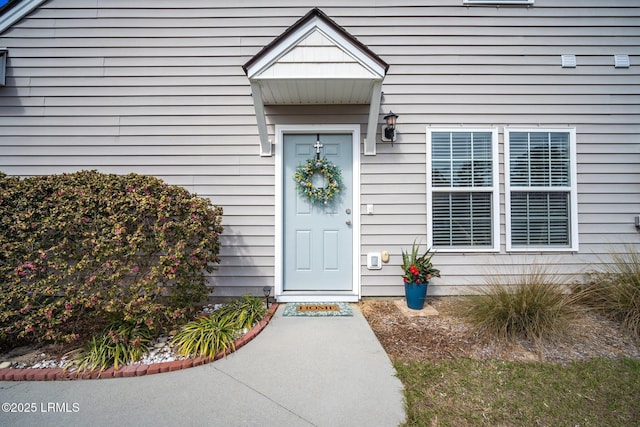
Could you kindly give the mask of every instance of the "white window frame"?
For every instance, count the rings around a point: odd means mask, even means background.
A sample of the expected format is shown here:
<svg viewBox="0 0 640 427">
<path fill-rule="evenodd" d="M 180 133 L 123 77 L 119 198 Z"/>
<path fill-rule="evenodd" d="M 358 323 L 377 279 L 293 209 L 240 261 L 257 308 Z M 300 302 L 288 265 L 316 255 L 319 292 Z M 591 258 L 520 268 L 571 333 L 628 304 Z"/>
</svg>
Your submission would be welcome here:
<svg viewBox="0 0 640 427">
<path fill-rule="evenodd" d="M 504 159 L 505 181 L 505 209 L 506 231 L 506 252 L 577 252 L 579 248 L 578 215 L 577 188 L 577 175 L 576 128 L 526 128 L 504 127 Z M 553 187 L 549 186 L 537 187 L 531 186 L 525 187 L 511 186 L 510 132 L 551 133 L 569 133 L 570 167 L 569 175 L 570 185 L 565 187 Z M 525 192 L 560 192 L 569 194 L 569 232 L 570 244 L 566 246 L 512 246 L 511 197 L 512 191 L 518 192 L 520 189 Z"/>
<path fill-rule="evenodd" d="M 441 128 L 427 127 L 426 134 L 426 139 L 427 147 L 426 152 L 427 174 L 426 180 L 427 184 L 427 244 L 429 248 L 433 247 L 433 213 L 432 209 L 433 201 L 433 195 L 432 158 L 431 154 L 432 150 L 432 133 L 437 132 L 457 132 L 464 133 L 485 132 L 490 132 L 492 140 L 491 144 L 492 148 L 492 187 L 482 187 L 482 192 L 489 192 L 492 194 L 491 198 L 492 208 L 491 218 L 492 232 L 492 246 L 470 246 L 440 247 L 434 248 L 439 252 L 499 252 L 500 248 L 500 210 L 499 175 L 498 130 L 496 127 L 486 128 Z M 479 192 L 478 187 L 445 187 L 440 190 L 435 192 L 462 192 L 466 193 L 473 192 Z"/>
</svg>

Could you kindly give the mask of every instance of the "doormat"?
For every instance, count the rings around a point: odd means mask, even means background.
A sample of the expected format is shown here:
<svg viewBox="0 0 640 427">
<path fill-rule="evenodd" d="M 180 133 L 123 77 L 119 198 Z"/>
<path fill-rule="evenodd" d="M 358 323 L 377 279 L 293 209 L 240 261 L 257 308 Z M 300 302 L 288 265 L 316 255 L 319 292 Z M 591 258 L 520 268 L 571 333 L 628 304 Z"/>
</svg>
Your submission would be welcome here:
<svg viewBox="0 0 640 427">
<path fill-rule="evenodd" d="M 338 302 L 324 303 L 321 302 L 317 303 L 287 303 L 282 316 L 322 317 L 353 316 L 352 310 L 349 304 L 344 302 Z"/>
</svg>

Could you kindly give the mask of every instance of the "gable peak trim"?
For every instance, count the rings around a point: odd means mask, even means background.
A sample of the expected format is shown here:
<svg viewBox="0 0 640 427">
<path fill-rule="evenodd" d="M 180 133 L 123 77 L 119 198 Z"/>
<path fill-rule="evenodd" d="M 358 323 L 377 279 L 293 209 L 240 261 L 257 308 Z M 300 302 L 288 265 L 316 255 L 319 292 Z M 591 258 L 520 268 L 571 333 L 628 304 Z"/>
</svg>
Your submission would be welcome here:
<svg viewBox="0 0 640 427">
<path fill-rule="evenodd" d="M 314 8 L 262 49 L 247 62 L 242 67 L 246 75 L 251 78 L 263 71 L 296 46 L 303 40 L 316 30 L 321 32 L 326 37 L 334 42 L 336 46 L 348 52 L 357 53 L 361 60 L 357 62 L 369 62 L 371 67 L 379 69 L 382 78 L 390 66 L 366 46 L 327 16 L 320 8 Z"/>
</svg>

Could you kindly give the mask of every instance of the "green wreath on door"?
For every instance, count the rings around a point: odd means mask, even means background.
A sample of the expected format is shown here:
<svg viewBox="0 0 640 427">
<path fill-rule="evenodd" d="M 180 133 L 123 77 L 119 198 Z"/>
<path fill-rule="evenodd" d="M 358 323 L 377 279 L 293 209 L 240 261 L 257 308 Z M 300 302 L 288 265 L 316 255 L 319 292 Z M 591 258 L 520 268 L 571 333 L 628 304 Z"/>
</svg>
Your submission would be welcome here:
<svg viewBox="0 0 640 427">
<path fill-rule="evenodd" d="M 335 164 L 325 158 L 311 158 L 304 164 L 299 165 L 296 169 L 294 176 L 294 180 L 298 191 L 300 195 L 306 198 L 312 203 L 327 204 L 335 198 L 343 189 L 343 185 L 341 171 Z M 317 174 L 322 175 L 325 183 L 325 187 L 316 187 L 313 183 L 313 176 Z"/>
</svg>

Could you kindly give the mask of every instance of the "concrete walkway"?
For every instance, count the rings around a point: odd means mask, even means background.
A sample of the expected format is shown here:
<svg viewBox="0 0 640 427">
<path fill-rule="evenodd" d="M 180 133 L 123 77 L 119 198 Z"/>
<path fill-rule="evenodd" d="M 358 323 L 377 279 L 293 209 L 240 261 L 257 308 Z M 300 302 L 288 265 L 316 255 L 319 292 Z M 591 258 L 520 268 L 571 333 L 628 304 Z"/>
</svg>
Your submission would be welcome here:
<svg viewBox="0 0 640 427">
<path fill-rule="evenodd" d="M 398 426 L 405 418 L 401 385 L 386 354 L 357 307 L 353 306 L 354 316 L 328 318 L 282 317 L 282 305 L 267 327 L 252 341 L 227 358 L 205 365 L 179 371 L 141 377 L 94 380 L 23 382 L 0 382 L 1 426 L 134 426 Z M 7 404 L 11 405 L 23 413 L 7 413 Z"/>
</svg>

